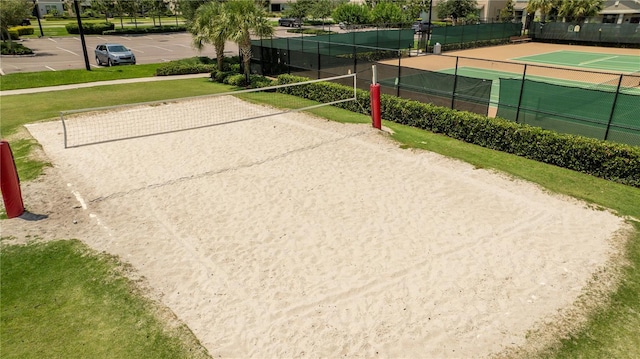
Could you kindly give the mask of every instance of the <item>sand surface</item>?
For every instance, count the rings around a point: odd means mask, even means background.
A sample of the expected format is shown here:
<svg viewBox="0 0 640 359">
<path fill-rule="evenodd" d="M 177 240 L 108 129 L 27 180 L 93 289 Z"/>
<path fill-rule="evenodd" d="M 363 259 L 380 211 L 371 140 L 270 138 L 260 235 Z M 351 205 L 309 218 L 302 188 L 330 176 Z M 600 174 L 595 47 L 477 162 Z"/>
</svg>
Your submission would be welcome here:
<svg viewBox="0 0 640 359">
<path fill-rule="evenodd" d="M 605 264 L 614 250 L 615 234 L 624 227 L 623 220 L 608 212 L 589 209 L 584 203 L 546 193 L 536 186 L 427 152 L 401 149 L 386 134 L 367 125 L 345 125 L 293 113 L 237 122 L 224 121 L 214 110 L 207 111 L 218 126 L 64 149 L 61 122 L 27 125 L 55 167 L 43 178 L 22 187 L 29 211 L 50 216 L 37 222 L 15 219 L 3 222 L 2 234 L 25 238 L 79 238 L 95 249 L 118 255 L 148 281 L 153 296 L 173 311 L 191 329 L 213 357 L 258 358 L 345 357 L 437 358 L 482 357 L 525 343 L 525 333 L 575 302 L 594 272 Z M 139 115 L 159 121 L 185 111 L 183 103 L 145 108 Z M 247 116 L 271 110 L 228 97 L 227 107 Z M 186 102 L 187 109 L 203 106 Z"/>
</svg>

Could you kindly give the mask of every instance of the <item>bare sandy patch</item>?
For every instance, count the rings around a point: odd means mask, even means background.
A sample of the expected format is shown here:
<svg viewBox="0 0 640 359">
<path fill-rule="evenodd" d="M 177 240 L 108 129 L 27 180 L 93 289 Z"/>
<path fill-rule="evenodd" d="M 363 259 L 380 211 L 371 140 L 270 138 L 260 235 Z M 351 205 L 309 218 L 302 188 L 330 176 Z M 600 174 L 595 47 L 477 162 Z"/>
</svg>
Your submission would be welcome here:
<svg viewBox="0 0 640 359">
<path fill-rule="evenodd" d="M 3 234 L 20 237 L 37 232 L 43 237 L 78 237 L 94 248 L 120 256 L 146 278 L 155 296 L 185 322 L 214 357 L 482 357 L 526 343 L 526 333 L 577 301 L 595 272 L 605 267 L 617 250 L 617 236 L 626 227 L 622 219 L 606 211 L 595 210 L 578 201 L 547 193 L 536 186 L 428 152 L 401 149 L 383 133 L 364 125 L 345 125 L 294 113 L 227 124 L 210 112 L 219 125 L 201 129 L 65 149 L 58 121 L 27 126 L 53 163 L 51 192 L 42 192 L 38 183 L 24 187 L 25 201 L 33 212 L 47 212 L 50 218 L 37 222 L 14 220 L 3 222 Z M 169 118 L 184 108 L 172 104 L 148 108 L 143 113 L 151 119 Z M 270 110 L 231 98 L 227 106 L 248 114 Z"/>
</svg>

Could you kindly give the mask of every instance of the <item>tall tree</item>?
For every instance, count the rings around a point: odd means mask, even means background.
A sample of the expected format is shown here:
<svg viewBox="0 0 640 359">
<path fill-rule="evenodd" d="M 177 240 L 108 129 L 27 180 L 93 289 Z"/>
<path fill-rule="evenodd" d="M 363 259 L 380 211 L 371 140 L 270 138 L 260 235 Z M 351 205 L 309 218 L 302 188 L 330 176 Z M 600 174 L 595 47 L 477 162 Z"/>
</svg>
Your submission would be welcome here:
<svg viewBox="0 0 640 359">
<path fill-rule="evenodd" d="M 91 4 L 91 8 L 99 13 L 102 13 L 105 17 L 105 22 L 108 23 L 108 15 L 115 12 L 115 0 L 92 0 Z"/>
<path fill-rule="evenodd" d="M 555 0 L 530 0 L 526 8 L 527 12 L 534 13 L 539 10 L 541 15 L 539 20 L 542 22 L 546 21 L 546 16 L 554 9 L 555 5 Z"/>
<path fill-rule="evenodd" d="M 177 9 L 185 20 L 188 26 L 195 18 L 197 9 L 202 5 L 212 1 L 216 1 L 221 2 L 218 0 L 178 0 L 176 6 L 177 4 Z"/>
<path fill-rule="evenodd" d="M 297 0 L 296 2 L 292 2 L 287 5 L 289 6 L 284 12 L 285 16 L 288 17 L 302 20 L 308 16 L 313 6 L 313 0 Z"/>
<path fill-rule="evenodd" d="M 324 29 L 324 23 L 326 19 L 330 17 L 335 5 L 333 1 L 329 0 L 318 0 L 313 3 L 309 14 L 315 19 L 321 19 L 323 22 L 323 31 Z"/>
<path fill-rule="evenodd" d="M 446 1 L 438 3 L 437 8 L 438 17 L 442 18 L 446 18 L 450 17 L 455 25 L 460 18 L 466 18 L 470 14 L 474 14 L 477 10 L 478 5 L 476 0 L 446 0 Z"/>
<path fill-rule="evenodd" d="M 332 14 L 333 20 L 339 22 L 343 22 L 347 24 L 366 24 L 370 23 L 370 12 L 369 7 L 365 5 L 361 5 L 350 3 L 342 3 L 336 7 Z"/>
<path fill-rule="evenodd" d="M 582 23 L 589 17 L 597 15 L 604 7 L 604 0 L 565 0 L 559 4 L 558 15 L 564 17 L 567 21 L 572 22 Z"/>
<path fill-rule="evenodd" d="M 505 6 L 505 7 L 500 10 L 499 16 L 499 20 L 502 22 L 511 22 L 515 17 L 515 6 L 513 0 L 509 0 Z"/>
<path fill-rule="evenodd" d="M 398 4 L 402 6 L 404 12 L 408 13 L 408 16 L 413 20 L 417 19 L 421 14 L 423 12 L 428 12 L 430 5 L 430 0 L 402 0 L 397 2 Z M 427 22 L 431 19 L 422 19 L 423 22 Z"/>
<path fill-rule="evenodd" d="M 158 26 L 162 26 L 161 18 L 169 11 L 168 4 L 163 0 L 145 0 L 149 2 L 146 6 L 146 12 L 153 18 L 154 26 L 156 25 L 155 21 L 155 17 L 158 16 Z"/>
<path fill-rule="evenodd" d="M 409 13 L 404 11 L 399 5 L 393 2 L 389 1 L 378 1 L 377 5 L 371 10 L 371 19 L 375 25 L 400 24 L 404 24 L 411 23 L 413 19 Z"/>
<path fill-rule="evenodd" d="M 31 9 L 33 5 L 23 0 L 0 0 L 0 37 L 4 42 L 8 39 L 10 43 L 9 45 L 12 50 L 13 46 L 13 43 L 9 34 L 8 29 L 14 26 L 20 25 L 22 20 L 31 15 Z"/>
<path fill-rule="evenodd" d="M 218 70 L 223 70 L 223 63 L 225 44 L 230 35 L 228 29 L 222 25 L 221 20 L 223 9 L 223 4 L 219 2 L 209 2 L 200 6 L 195 12 L 194 17 L 189 26 L 189 30 L 193 36 L 192 43 L 199 51 L 207 44 L 213 45 L 216 55 Z"/>
<path fill-rule="evenodd" d="M 273 26 L 268 22 L 266 11 L 253 0 L 235 0 L 224 3 L 219 25 L 228 29 L 229 33 L 228 39 L 237 43 L 242 57 L 244 73 L 248 80 L 250 73 L 251 47 L 251 35 L 263 37 L 272 36 L 274 31 Z"/>
</svg>

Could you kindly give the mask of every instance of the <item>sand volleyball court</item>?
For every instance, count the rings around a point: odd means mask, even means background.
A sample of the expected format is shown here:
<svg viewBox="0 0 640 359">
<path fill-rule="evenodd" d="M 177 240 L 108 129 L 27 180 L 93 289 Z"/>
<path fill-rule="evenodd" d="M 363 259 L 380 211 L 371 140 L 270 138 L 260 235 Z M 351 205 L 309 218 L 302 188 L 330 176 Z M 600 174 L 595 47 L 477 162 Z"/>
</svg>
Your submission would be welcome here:
<svg viewBox="0 0 640 359">
<path fill-rule="evenodd" d="M 526 334 L 575 302 L 594 272 L 604 266 L 614 251 L 616 234 L 624 228 L 623 220 L 605 211 L 589 209 L 584 203 L 546 193 L 535 186 L 427 152 L 400 149 L 387 135 L 368 126 L 339 124 L 293 112 L 259 119 L 223 124 L 201 129 L 64 149 L 60 121 L 27 126 L 54 165 L 56 185 L 44 192 L 37 183 L 25 190 L 26 203 L 38 203 L 31 195 L 59 201 L 49 207 L 50 218 L 39 223 L 10 221 L 2 230 L 30 232 L 29 226 L 46 226 L 48 221 L 59 224 L 41 236 L 73 236 L 96 249 L 118 255 L 148 281 L 151 293 L 187 324 L 213 357 L 254 358 L 349 357 L 429 358 L 482 357 L 524 343 Z M 189 107 L 189 103 L 150 107 L 143 112 L 148 118 L 166 118 Z M 270 110 L 229 97 L 228 106 L 249 115 Z M 63 209 L 74 202 L 74 211 Z"/>
</svg>

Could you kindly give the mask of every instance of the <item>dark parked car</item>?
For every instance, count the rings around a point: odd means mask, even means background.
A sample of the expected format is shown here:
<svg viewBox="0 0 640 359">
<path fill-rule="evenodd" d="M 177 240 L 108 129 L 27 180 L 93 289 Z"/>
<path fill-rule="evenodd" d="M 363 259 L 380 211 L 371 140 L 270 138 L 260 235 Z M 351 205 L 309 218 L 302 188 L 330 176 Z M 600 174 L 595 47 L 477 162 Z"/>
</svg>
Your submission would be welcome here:
<svg viewBox="0 0 640 359">
<path fill-rule="evenodd" d="M 418 33 L 426 31 L 429 29 L 429 23 L 427 22 L 415 21 L 411 27 L 412 28 L 414 33 Z M 431 29 L 435 28 L 433 27 L 438 27 L 438 25 L 432 24 L 431 25 Z"/>
<path fill-rule="evenodd" d="M 290 27 L 301 27 L 302 23 L 301 19 L 295 18 L 280 18 L 278 21 L 279 26 Z"/>
<path fill-rule="evenodd" d="M 30 19 L 26 18 L 21 21 L 21 26 L 30 26 L 31 24 L 31 23 Z"/>
<path fill-rule="evenodd" d="M 413 23 L 412 28 L 414 31 L 414 33 L 420 33 L 427 30 L 429 26 L 429 23 L 417 21 Z"/>
<path fill-rule="evenodd" d="M 99 44 L 95 49 L 95 57 L 97 65 L 105 65 L 109 66 L 121 64 L 136 64 L 136 60 L 135 56 L 131 50 L 122 45 L 118 44 L 112 44 L 108 43 L 106 44 Z"/>
</svg>

